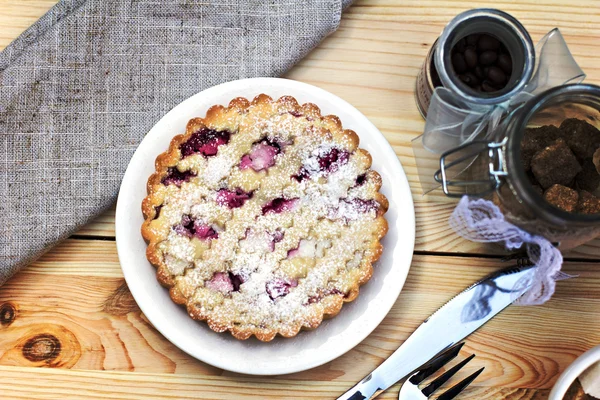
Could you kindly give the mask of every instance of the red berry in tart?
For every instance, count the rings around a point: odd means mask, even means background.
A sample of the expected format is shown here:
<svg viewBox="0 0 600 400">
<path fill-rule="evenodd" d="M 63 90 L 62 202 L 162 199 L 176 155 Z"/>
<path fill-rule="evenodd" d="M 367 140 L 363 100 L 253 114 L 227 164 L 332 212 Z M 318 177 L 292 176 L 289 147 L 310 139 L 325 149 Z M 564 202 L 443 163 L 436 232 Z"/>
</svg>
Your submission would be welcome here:
<svg viewBox="0 0 600 400">
<path fill-rule="evenodd" d="M 299 199 L 295 198 L 291 199 L 280 198 L 276 198 L 266 203 L 262 208 L 262 213 L 264 214 L 273 213 L 277 214 L 295 209 L 298 203 Z"/>
<path fill-rule="evenodd" d="M 271 141 L 266 140 L 254 145 L 250 153 L 242 157 L 240 164 L 240 169 L 246 169 L 251 168 L 256 171 L 261 171 L 275 165 L 275 158 L 281 151 L 281 146 Z"/>
<path fill-rule="evenodd" d="M 190 136 L 180 147 L 182 158 L 195 154 L 201 154 L 205 156 L 213 156 L 217 154 L 219 146 L 228 143 L 231 135 L 229 131 L 219 131 L 206 128 L 204 128 L 192 133 Z"/>
<path fill-rule="evenodd" d="M 286 296 L 290 292 L 290 288 L 296 287 L 299 283 L 295 280 L 287 280 L 276 278 L 266 283 L 266 291 L 271 299 L 274 300 L 280 297 Z"/>
<path fill-rule="evenodd" d="M 187 182 L 193 177 L 197 175 L 190 171 L 181 172 L 176 168 L 168 168 L 166 175 L 162 178 L 161 182 L 165 185 L 169 185 L 173 184 L 180 187 L 182 183 Z"/>
<path fill-rule="evenodd" d="M 202 240 L 211 239 L 218 239 L 218 233 L 210 226 L 192 218 L 192 217 L 188 215 L 184 215 L 180 223 L 172 228 L 177 233 L 184 236 L 190 237 L 195 237 Z"/>
<path fill-rule="evenodd" d="M 311 104 L 299 105 L 292 97 L 283 97 L 276 101 L 263 94 L 251 101 L 235 98 L 228 107 L 214 106 L 205 117 L 190 120 L 185 134 L 175 137 L 168 151 L 157 157 L 156 171 L 149 179 L 147 196 L 142 206 L 145 219 L 141 232 L 148 243 L 147 258 L 157 269 L 157 279 L 167 287 L 173 300 L 185 306 L 191 318 L 205 321 L 216 332 L 230 331 L 236 338 L 245 339 L 253 335 L 264 341 L 272 340 L 277 334 L 287 337 L 295 336 L 302 328 L 316 328 L 324 317 L 336 316 L 344 303 L 355 299 L 361 285 L 369 280 L 382 250 L 380 240 L 388 230 L 384 215 L 388 205 L 386 197 L 379 193 L 382 178 L 371 168 L 371 156 L 358 147 L 358 137 L 353 131 L 343 129 L 337 116 L 320 116 L 318 108 Z"/>
<path fill-rule="evenodd" d="M 228 293 L 234 291 L 234 286 L 231 278 L 228 273 L 216 272 L 213 276 L 209 281 L 205 282 L 205 287 L 218 292 L 223 293 Z"/>
<path fill-rule="evenodd" d="M 237 208 L 242 207 L 246 200 L 247 200 L 251 197 L 252 193 L 246 193 L 240 189 L 232 190 L 222 189 L 217 192 L 216 199 L 217 204 L 221 205 L 225 205 L 230 208 Z"/>
</svg>

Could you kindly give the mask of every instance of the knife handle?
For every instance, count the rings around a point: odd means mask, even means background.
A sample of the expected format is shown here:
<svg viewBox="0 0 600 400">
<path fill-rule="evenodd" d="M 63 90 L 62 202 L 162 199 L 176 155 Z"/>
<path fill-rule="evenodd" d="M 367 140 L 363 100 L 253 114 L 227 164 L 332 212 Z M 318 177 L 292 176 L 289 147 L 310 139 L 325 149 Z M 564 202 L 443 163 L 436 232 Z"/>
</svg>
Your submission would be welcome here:
<svg viewBox="0 0 600 400">
<path fill-rule="evenodd" d="M 368 400 L 376 398 L 380 394 L 385 390 L 380 388 L 379 388 L 375 380 L 372 380 L 372 373 L 371 373 L 357 384 L 345 393 L 336 400 L 363 400 L 368 399 Z"/>
</svg>

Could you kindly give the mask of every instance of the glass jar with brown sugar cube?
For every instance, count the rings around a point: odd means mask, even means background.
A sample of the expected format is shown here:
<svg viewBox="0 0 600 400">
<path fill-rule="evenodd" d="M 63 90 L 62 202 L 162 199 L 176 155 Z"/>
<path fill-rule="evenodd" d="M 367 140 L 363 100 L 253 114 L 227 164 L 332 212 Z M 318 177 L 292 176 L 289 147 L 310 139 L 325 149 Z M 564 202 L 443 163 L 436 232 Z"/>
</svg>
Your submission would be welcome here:
<svg viewBox="0 0 600 400">
<path fill-rule="evenodd" d="M 478 189 L 470 194 L 482 196 L 490 192 L 509 221 L 531 233 L 539 234 L 556 243 L 564 250 L 572 248 L 600 236 L 600 87 L 586 84 L 576 84 L 556 87 L 536 96 L 507 116 L 495 131 L 493 142 L 474 142 L 463 147 L 463 152 L 468 148 L 475 148 L 474 154 L 479 153 L 470 169 L 472 183 Z M 444 181 L 444 190 L 448 193 L 451 189 L 452 182 Z M 444 166 L 449 153 L 442 157 L 442 166 Z"/>
</svg>

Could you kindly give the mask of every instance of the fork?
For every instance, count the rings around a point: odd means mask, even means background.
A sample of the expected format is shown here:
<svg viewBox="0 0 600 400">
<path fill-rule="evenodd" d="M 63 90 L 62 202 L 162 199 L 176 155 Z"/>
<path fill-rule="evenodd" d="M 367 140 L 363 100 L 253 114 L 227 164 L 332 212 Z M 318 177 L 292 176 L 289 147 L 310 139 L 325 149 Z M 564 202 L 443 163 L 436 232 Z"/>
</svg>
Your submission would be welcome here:
<svg viewBox="0 0 600 400">
<path fill-rule="evenodd" d="M 448 349 L 436 357 L 407 379 L 401 388 L 399 395 L 399 400 L 425 400 L 430 398 L 434 392 L 438 389 L 470 361 L 476 356 L 473 354 L 442 374 L 422 389 L 418 387 L 425 379 L 432 375 L 442 367 L 457 356 L 465 342 L 463 342 Z M 469 385 L 484 369 L 484 366 L 442 394 L 437 397 L 437 400 L 449 400 L 453 399 Z"/>
</svg>

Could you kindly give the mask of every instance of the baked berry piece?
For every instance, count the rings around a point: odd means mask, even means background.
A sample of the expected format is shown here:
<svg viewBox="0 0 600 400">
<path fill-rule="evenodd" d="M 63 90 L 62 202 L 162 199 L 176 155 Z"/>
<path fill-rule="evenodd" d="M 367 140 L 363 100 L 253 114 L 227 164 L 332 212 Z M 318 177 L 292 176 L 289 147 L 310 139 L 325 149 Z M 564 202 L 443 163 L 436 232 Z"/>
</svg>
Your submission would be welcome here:
<svg viewBox="0 0 600 400">
<path fill-rule="evenodd" d="M 322 116 L 314 104 L 299 105 L 292 97 L 283 97 L 276 101 L 263 94 L 250 101 L 240 98 L 232 100 L 228 107 L 216 106 L 209 110 L 205 118 L 194 118 L 189 122 L 185 134 L 174 137 L 168 150 L 157 158 L 156 171 L 148 180 L 148 194 L 142 205 L 145 221 L 142 227 L 142 235 L 148 243 L 147 258 L 157 269 L 157 280 L 168 288 L 173 301 L 186 307 L 191 318 L 204 321 L 216 332 L 228 331 L 239 340 L 254 336 L 263 341 L 270 341 L 278 334 L 285 337 L 295 336 L 302 328 L 317 328 L 324 318 L 335 316 L 344 303 L 356 299 L 361 285 L 369 280 L 373 272 L 373 264 L 383 251 L 379 240 L 388 232 L 384 215 L 388 206 L 387 199 L 380 193 L 381 179 L 378 173 L 370 169 L 372 156 L 358 147 L 358 136 L 352 131 L 343 129 L 337 116 Z"/>
</svg>

